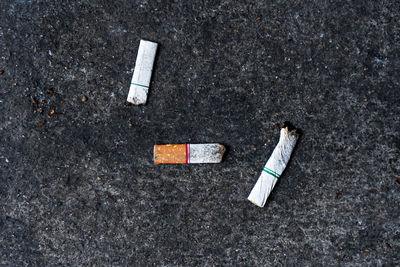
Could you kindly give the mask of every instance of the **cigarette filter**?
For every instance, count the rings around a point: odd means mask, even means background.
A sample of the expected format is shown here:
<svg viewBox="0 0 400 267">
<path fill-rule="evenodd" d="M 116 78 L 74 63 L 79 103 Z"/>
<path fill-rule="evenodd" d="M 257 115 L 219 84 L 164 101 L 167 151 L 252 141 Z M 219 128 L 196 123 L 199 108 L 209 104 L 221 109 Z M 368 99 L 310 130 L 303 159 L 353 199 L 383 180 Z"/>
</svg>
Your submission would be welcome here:
<svg viewBox="0 0 400 267">
<path fill-rule="evenodd" d="M 136 60 L 135 68 L 131 82 L 128 96 L 127 101 L 136 105 L 145 104 L 147 100 L 147 96 L 150 83 L 153 66 L 154 61 L 158 44 L 150 41 L 140 40 L 140 43 Z"/>
<path fill-rule="evenodd" d="M 271 156 L 267 162 L 260 175 L 248 198 L 252 203 L 260 207 L 264 206 L 267 199 L 274 187 L 278 179 L 283 172 L 289 160 L 296 143 L 299 136 L 298 132 L 286 123 L 284 123 L 283 127 L 280 132 L 280 139 Z"/>
<path fill-rule="evenodd" d="M 183 164 L 206 163 L 221 163 L 223 155 L 225 151 L 225 147 L 223 145 L 215 143 L 211 144 L 178 144 L 158 145 L 154 145 L 154 162 L 157 164 Z"/>
</svg>

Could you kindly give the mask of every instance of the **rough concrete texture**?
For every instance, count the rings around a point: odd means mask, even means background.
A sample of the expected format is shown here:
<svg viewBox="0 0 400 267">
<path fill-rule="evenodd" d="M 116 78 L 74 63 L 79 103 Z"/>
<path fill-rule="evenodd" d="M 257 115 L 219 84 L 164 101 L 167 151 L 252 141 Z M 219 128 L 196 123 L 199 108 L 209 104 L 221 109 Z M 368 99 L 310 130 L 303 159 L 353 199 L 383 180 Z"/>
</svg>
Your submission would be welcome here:
<svg viewBox="0 0 400 267">
<path fill-rule="evenodd" d="M 98 265 L 110 266 L 179 265 L 359 265 L 398 265 L 400 261 L 400 76 L 400 5 L 398 1 L 236 1 L 155 1 L 101 0 L 53 1 L 1 0 L 0 5 L 0 140 L 0 264 L 13 266 Z M 279 138 L 274 124 L 288 120 L 304 131 L 289 164 L 264 208 L 257 208 L 246 199 Z M 152 159 L 153 144 L 219 142 L 229 147 L 223 163 L 215 165 L 154 165 Z M 157 41 L 159 45 L 147 106 L 125 105 L 140 38 Z"/>
</svg>

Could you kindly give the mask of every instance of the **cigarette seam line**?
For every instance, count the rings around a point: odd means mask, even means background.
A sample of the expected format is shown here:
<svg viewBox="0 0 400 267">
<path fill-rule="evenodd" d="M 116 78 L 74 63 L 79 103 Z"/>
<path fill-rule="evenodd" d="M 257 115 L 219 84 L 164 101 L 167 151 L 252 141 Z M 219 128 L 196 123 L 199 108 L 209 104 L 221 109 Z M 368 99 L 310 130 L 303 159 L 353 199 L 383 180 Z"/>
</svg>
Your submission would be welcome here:
<svg viewBox="0 0 400 267">
<path fill-rule="evenodd" d="M 277 179 L 279 178 L 279 175 L 275 174 L 273 171 L 266 168 L 264 168 L 263 171 L 271 175 Z"/>
<path fill-rule="evenodd" d="M 149 86 L 147 86 L 135 83 L 130 83 L 137 86 L 145 87 L 143 88 L 149 88 Z"/>
</svg>

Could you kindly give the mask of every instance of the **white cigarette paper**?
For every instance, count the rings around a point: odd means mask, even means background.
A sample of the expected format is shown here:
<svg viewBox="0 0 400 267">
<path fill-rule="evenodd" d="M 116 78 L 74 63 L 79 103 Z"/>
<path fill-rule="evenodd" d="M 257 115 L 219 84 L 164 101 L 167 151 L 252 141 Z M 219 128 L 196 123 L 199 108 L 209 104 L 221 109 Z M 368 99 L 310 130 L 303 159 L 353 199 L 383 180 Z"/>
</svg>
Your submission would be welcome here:
<svg viewBox="0 0 400 267">
<path fill-rule="evenodd" d="M 274 187 L 280 176 L 283 172 L 290 158 L 292 152 L 295 146 L 298 139 L 299 135 L 296 131 L 296 129 L 290 130 L 288 126 L 284 126 L 280 132 L 280 139 L 271 156 L 267 162 L 261 174 L 247 199 L 259 207 L 264 207 L 267 199 Z"/>
<path fill-rule="evenodd" d="M 225 147 L 223 145 L 217 144 L 188 144 L 188 160 L 190 164 L 201 163 L 220 163 L 222 160 L 223 155 L 225 151 Z"/>
<path fill-rule="evenodd" d="M 136 60 L 135 67 L 133 75 L 130 86 L 129 95 L 128 93 L 127 101 L 136 105 L 145 104 L 147 100 L 148 90 L 149 89 L 152 72 L 154 62 L 157 48 L 158 44 L 150 41 L 140 40 L 140 43 Z"/>
</svg>

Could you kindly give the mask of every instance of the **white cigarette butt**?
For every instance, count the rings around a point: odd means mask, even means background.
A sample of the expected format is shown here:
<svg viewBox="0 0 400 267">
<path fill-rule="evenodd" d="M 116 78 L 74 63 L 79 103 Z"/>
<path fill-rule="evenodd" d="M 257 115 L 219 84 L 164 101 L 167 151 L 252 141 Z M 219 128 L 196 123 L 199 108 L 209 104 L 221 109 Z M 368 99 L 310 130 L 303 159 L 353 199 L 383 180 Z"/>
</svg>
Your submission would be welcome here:
<svg viewBox="0 0 400 267">
<path fill-rule="evenodd" d="M 154 62 L 157 48 L 158 44 L 150 41 L 140 40 L 140 43 L 136 60 L 135 68 L 131 82 L 128 96 L 127 101 L 136 105 L 145 104 L 147 100 L 148 90 L 149 89 L 152 72 Z"/>
<path fill-rule="evenodd" d="M 280 132 L 280 139 L 271 156 L 267 162 L 261 174 L 247 199 L 252 202 L 252 203 L 260 207 L 264 206 L 267 199 L 274 187 L 278 179 L 283 172 L 290 158 L 292 152 L 298 139 L 299 135 L 295 130 L 297 129 L 289 130 L 289 126 L 284 126 Z"/>
<path fill-rule="evenodd" d="M 205 163 L 221 163 L 223 155 L 225 151 L 225 147 L 223 145 L 215 143 L 211 144 L 179 144 L 157 145 L 154 146 L 154 162 L 157 164 L 182 164 Z"/>
</svg>

